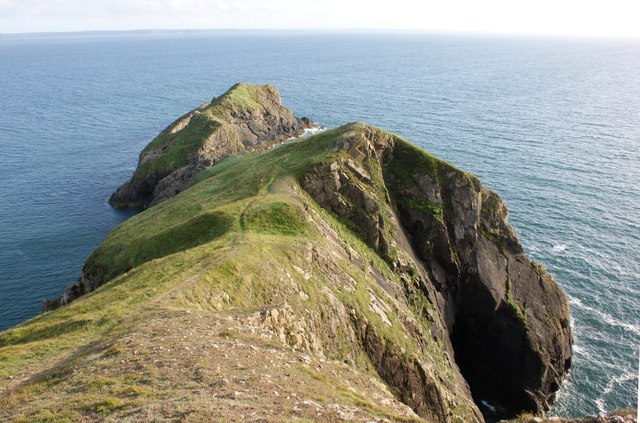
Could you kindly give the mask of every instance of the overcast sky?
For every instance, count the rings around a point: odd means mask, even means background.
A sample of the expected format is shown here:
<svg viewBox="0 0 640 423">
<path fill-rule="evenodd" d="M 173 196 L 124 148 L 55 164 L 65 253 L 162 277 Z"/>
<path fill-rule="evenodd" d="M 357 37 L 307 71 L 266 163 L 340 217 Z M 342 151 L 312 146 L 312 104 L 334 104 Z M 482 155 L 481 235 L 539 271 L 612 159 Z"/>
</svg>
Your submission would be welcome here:
<svg viewBox="0 0 640 423">
<path fill-rule="evenodd" d="M 137 29 L 201 29 L 230 28 L 255 29 L 400 29 L 496 32 L 501 33 L 524 34 L 608 36 L 629 36 L 640 37 L 640 0 L 0 0 L 0 33 Z"/>
</svg>

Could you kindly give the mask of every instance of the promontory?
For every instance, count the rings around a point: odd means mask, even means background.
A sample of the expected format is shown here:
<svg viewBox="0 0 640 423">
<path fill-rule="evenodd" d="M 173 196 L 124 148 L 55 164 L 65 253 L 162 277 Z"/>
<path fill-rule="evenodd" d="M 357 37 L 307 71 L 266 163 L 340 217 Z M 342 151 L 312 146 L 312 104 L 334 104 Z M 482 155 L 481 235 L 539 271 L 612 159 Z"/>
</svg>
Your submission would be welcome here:
<svg viewBox="0 0 640 423">
<path fill-rule="evenodd" d="M 69 285 L 58 299 L 46 301 L 47 312 L 0 334 L 0 420 L 49 421 L 206 421 L 235 422 L 371 421 L 484 422 L 480 404 L 488 404 L 512 417 L 524 412 L 541 413 L 549 407 L 572 362 L 568 300 L 550 275 L 526 255 L 508 220 L 508 211 L 498 194 L 484 187 L 477 177 L 435 157 L 405 139 L 365 123 L 350 123 L 309 136 L 301 136 L 315 125 L 309 118 L 297 118 L 282 103 L 275 87 L 237 84 L 224 94 L 182 116 L 156 137 L 140 154 L 137 170 L 110 198 L 114 207 L 141 207 L 145 210 L 113 229 L 85 263 L 78 281 Z"/>
</svg>

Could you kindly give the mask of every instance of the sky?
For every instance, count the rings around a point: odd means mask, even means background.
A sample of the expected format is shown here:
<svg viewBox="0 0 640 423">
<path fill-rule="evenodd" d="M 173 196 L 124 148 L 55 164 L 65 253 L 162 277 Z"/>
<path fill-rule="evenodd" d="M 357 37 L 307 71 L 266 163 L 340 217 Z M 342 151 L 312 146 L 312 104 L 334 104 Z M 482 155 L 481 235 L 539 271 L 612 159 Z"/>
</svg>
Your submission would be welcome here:
<svg viewBox="0 0 640 423">
<path fill-rule="evenodd" d="M 373 29 L 484 32 L 492 33 L 611 37 L 640 37 L 640 0 L 0 0 L 0 33 L 57 32 L 96 30 L 171 29 Z"/>
</svg>

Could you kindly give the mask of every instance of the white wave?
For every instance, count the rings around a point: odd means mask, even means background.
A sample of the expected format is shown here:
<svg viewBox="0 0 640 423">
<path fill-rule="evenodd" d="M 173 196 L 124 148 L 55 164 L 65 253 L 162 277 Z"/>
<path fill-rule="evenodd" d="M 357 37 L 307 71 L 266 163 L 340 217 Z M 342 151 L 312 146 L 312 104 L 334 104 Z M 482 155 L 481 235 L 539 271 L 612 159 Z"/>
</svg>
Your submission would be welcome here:
<svg viewBox="0 0 640 423">
<path fill-rule="evenodd" d="M 583 307 L 583 304 L 581 300 L 580 299 L 576 297 L 571 296 L 570 295 L 569 300 L 570 305 L 574 305 L 578 307 Z"/>
<path fill-rule="evenodd" d="M 481 401 L 482 405 L 491 411 L 491 412 L 495 413 L 497 411 L 496 407 L 495 407 L 486 401 L 482 400 Z"/>
<path fill-rule="evenodd" d="M 300 138 L 304 138 L 322 132 L 326 131 L 328 128 L 323 126 L 319 126 L 317 127 L 309 128 L 305 130 L 303 134 L 298 137 Z"/>
<path fill-rule="evenodd" d="M 569 321 L 571 330 L 574 334 L 576 330 L 575 327 L 575 320 L 573 316 L 574 315 L 570 315 Z"/>
<path fill-rule="evenodd" d="M 278 144 L 275 144 L 268 148 L 276 148 L 295 140 L 303 139 L 321 132 L 323 132 L 329 129 L 329 128 L 322 126 L 318 126 L 320 127 L 316 127 L 305 129 L 305 130 L 302 134 L 296 137 L 290 137 L 285 141 Z"/>
<path fill-rule="evenodd" d="M 609 314 L 593 308 L 589 307 L 583 307 L 597 315 L 605 322 L 612 326 L 618 327 L 628 332 L 634 333 L 640 336 L 640 329 L 637 325 L 631 324 L 624 322 L 618 320 Z"/>
<path fill-rule="evenodd" d="M 587 350 L 583 347 L 577 344 L 574 344 L 572 347 L 573 353 L 577 355 L 587 355 Z"/>
<path fill-rule="evenodd" d="M 328 130 L 329 128 L 322 126 L 316 126 L 318 127 L 309 128 L 305 129 L 303 133 L 300 135 L 296 137 L 289 137 L 286 141 L 285 143 L 295 140 L 305 138 L 316 134 Z"/>
<path fill-rule="evenodd" d="M 618 327 L 628 332 L 630 332 L 640 336 L 640 326 L 635 324 L 624 322 L 617 319 L 611 315 L 596 308 L 586 305 L 579 299 L 575 297 L 569 297 L 569 301 L 570 305 L 595 315 L 602 321 L 612 326 Z"/>
<path fill-rule="evenodd" d="M 604 321 L 612 326 L 616 326 L 628 332 L 636 333 L 636 335 L 640 335 L 640 328 L 636 325 L 630 324 L 625 322 L 621 322 L 614 318 L 610 315 L 605 313 L 597 312 L 602 317 Z"/>
<path fill-rule="evenodd" d="M 556 254 L 558 254 L 563 252 L 569 247 L 565 244 L 557 244 L 559 245 L 554 245 L 553 249 L 552 247 L 552 252 Z"/>
<path fill-rule="evenodd" d="M 609 410 L 606 409 L 605 402 L 605 397 L 610 394 L 614 391 L 614 387 L 619 386 L 628 381 L 636 379 L 636 375 L 632 373 L 626 373 L 616 377 L 612 378 L 607 384 L 600 397 L 595 401 L 600 415 L 605 415 Z"/>
<path fill-rule="evenodd" d="M 549 417 L 557 417 L 561 415 L 565 415 L 568 414 L 564 411 L 566 406 L 561 405 L 565 397 L 569 398 L 574 394 L 574 390 L 573 373 L 570 369 L 566 377 L 560 388 L 556 393 L 555 407 L 550 410 Z"/>
</svg>

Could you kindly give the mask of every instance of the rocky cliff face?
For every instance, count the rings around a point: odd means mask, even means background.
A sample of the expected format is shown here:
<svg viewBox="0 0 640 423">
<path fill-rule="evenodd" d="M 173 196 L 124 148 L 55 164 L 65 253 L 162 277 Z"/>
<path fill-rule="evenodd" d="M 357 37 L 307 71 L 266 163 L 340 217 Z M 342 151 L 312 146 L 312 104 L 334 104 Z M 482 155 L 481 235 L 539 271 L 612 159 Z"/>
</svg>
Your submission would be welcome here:
<svg viewBox="0 0 640 423">
<path fill-rule="evenodd" d="M 192 178 L 198 173 L 228 156 L 248 150 L 268 147 L 274 144 L 300 135 L 314 124 L 307 118 L 297 119 L 290 110 L 283 106 L 277 89 L 271 85 L 259 86 L 236 84 L 224 94 L 186 114 L 170 125 L 144 149 L 140 155 L 137 169 L 131 179 L 120 187 L 111 197 L 109 201 L 112 206 L 119 208 L 129 208 L 153 205 L 173 196 L 188 187 Z"/>
<path fill-rule="evenodd" d="M 524 253 L 507 219 L 508 211 L 497 194 L 483 187 L 475 177 L 431 157 L 418 155 L 415 146 L 396 141 L 384 167 L 388 169 L 387 179 L 403 226 L 410 235 L 412 246 L 427 268 L 430 279 L 438 291 L 456 353 L 456 359 L 476 396 L 502 405 L 512 412 L 527 410 L 538 412 L 547 409 L 571 363 L 571 339 L 568 304 L 565 296 L 543 267 L 531 261 Z"/>
<path fill-rule="evenodd" d="M 544 269 L 525 255 L 507 219 L 508 212 L 498 195 L 482 186 L 477 178 L 427 154 L 402 139 L 369 126 L 354 124 L 352 137 L 341 142 L 338 147 L 347 152 L 346 158 L 317 168 L 302 179 L 302 186 L 324 207 L 353 223 L 368 244 L 400 272 L 418 275 L 428 297 L 437 300 L 446 329 L 453 342 L 456 360 L 477 398 L 500 404 L 513 414 L 524 410 L 540 412 L 548 408 L 571 362 L 571 339 L 568 304 L 564 294 Z M 418 259 L 420 266 L 407 267 L 403 252 Z M 385 185 L 377 187 L 371 172 L 377 172 Z"/>
<path fill-rule="evenodd" d="M 56 303 L 69 304 L 0 336 L 0 362 L 10 363 L 0 370 L 0 385 L 6 399 L 0 398 L 0 420 L 25 414 L 44 421 L 47 411 L 79 420 L 114 419 L 147 420 L 151 418 L 266 421 L 270 420 L 479 422 L 484 419 L 474 401 L 485 400 L 501 406 L 513 415 L 523 411 L 542 412 L 550 403 L 571 362 L 571 339 L 567 299 L 544 269 L 527 258 L 509 224 L 507 210 L 497 194 L 483 187 L 476 177 L 434 157 L 397 136 L 362 123 L 354 123 L 260 152 L 217 162 L 223 156 L 258 145 L 268 145 L 306 125 L 294 119 L 289 127 L 271 111 L 274 89 L 239 86 L 215 102 L 216 107 L 202 106 L 225 123 L 188 140 L 168 137 L 201 125 L 198 114 L 184 116 L 141 153 L 140 166 L 122 196 L 156 205 L 116 227 L 85 263 L 82 276 Z M 190 161 L 175 165 L 167 159 L 177 146 L 188 148 Z M 134 190 L 135 180 L 150 182 L 154 190 Z M 266 119 L 263 129 L 251 126 Z M 163 178 L 149 178 L 174 169 Z"/>
</svg>

